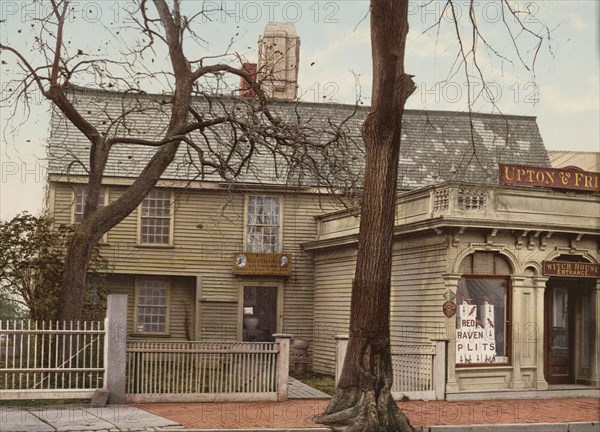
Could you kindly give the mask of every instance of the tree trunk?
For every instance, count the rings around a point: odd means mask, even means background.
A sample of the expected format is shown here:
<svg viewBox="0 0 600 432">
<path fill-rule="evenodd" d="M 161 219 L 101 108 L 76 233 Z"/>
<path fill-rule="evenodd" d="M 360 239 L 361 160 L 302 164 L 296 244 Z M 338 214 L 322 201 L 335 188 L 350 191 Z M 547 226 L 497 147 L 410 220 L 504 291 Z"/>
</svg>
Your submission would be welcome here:
<svg viewBox="0 0 600 432">
<path fill-rule="evenodd" d="M 62 281 L 57 319 L 60 321 L 76 321 L 81 319 L 84 300 L 86 293 L 86 277 L 92 250 L 95 245 L 85 233 L 80 233 L 79 229 L 73 236 L 69 244 L 65 261 L 65 268 Z"/>
<path fill-rule="evenodd" d="M 407 419 L 397 406 L 391 395 L 392 371 L 389 327 L 391 264 L 402 116 L 406 100 L 415 89 L 412 78 L 404 73 L 404 53 L 408 24 L 408 0 L 371 0 L 371 28 L 373 59 L 373 101 L 370 113 L 363 126 L 363 139 L 365 144 L 366 162 L 356 269 L 352 291 L 349 342 L 343 370 L 336 392 L 324 414 L 314 421 L 328 425 L 335 431 L 380 431 L 401 432 L 413 430 Z"/>
</svg>

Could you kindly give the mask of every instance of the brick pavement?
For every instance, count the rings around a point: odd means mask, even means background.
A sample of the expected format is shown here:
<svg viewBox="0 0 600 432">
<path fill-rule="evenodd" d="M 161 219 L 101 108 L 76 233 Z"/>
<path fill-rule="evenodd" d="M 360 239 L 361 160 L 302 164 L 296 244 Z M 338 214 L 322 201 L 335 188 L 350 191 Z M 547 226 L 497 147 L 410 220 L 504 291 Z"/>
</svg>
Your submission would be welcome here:
<svg viewBox="0 0 600 432">
<path fill-rule="evenodd" d="M 486 424 L 552 423 L 600 421 L 600 400 L 595 398 L 556 398 L 554 399 L 525 399 L 474 401 L 410 401 L 397 403 L 415 426 Z M 243 427 L 248 428 L 297 428 L 320 427 L 312 422 L 312 418 L 322 412 L 328 404 L 328 400 L 291 400 L 286 402 L 237 403 L 169 403 L 137 404 L 139 408 L 177 422 L 190 429 L 229 428 Z"/>
</svg>

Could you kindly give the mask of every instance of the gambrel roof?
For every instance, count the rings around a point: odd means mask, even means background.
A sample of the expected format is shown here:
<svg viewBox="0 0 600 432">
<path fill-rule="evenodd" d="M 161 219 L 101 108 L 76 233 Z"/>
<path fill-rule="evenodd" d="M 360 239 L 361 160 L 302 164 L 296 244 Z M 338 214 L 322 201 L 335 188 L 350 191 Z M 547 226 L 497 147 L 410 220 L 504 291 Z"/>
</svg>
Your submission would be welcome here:
<svg viewBox="0 0 600 432">
<path fill-rule="evenodd" d="M 404 115 L 399 172 L 399 189 L 410 189 L 449 179 L 485 183 L 498 183 L 498 162 L 541 166 L 551 166 L 534 117 L 441 111 L 406 110 Z M 335 143 L 325 147 L 298 151 L 292 146 L 285 148 L 272 146 L 276 154 L 258 147 L 250 165 L 243 169 L 235 181 L 251 183 L 280 184 L 294 182 L 307 186 L 323 185 L 325 179 L 338 176 L 344 186 L 361 177 L 364 166 L 364 152 L 361 136 L 361 126 L 368 112 L 368 107 L 348 105 L 283 101 L 272 101 L 270 109 L 290 131 L 299 131 L 299 147 L 311 142 L 324 144 L 337 138 Z M 169 97 L 164 95 L 136 95 L 110 91 L 73 88 L 71 98 L 85 117 L 102 131 L 151 139 L 162 138 L 168 123 Z M 90 142 L 56 110 L 53 114 L 48 150 L 50 174 L 86 174 Z M 236 163 L 242 160 L 248 147 L 242 135 L 252 136 L 253 130 L 244 133 L 220 126 L 194 136 L 203 149 L 213 151 L 213 160 L 229 158 Z M 157 149 L 153 147 L 119 144 L 113 148 L 105 173 L 106 177 L 136 177 Z M 200 168 L 194 151 L 182 143 L 177 159 L 164 173 L 163 179 L 224 181 L 217 172 Z M 196 110 L 205 120 L 222 114 L 248 116 L 248 98 L 214 97 L 196 97 L 194 104 Z M 292 152 L 308 159 L 314 169 L 321 170 L 319 176 L 294 166 Z M 231 142 L 237 142 L 239 147 L 230 153 Z M 257 125 L 256 133 L 266 130 Z M 130 114 L 122 117 L 123 110 Z"/>
</svg>

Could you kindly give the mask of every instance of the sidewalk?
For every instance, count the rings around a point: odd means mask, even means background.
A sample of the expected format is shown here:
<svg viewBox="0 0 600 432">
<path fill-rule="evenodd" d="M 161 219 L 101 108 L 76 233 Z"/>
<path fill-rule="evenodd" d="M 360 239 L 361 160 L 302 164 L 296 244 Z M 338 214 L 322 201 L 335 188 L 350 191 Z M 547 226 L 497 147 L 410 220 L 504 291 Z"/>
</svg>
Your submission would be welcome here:
<svg viewBox="0 0 600 432">
<path fill-rule="evenodd" d="M 0 432 L 49 432 L 112 431 L 140 432 L 169 430 L 182 428 L 177 422 L 163 418 L 133 406 L 121 405 L 114 405 L 101 408 L 93 408 L 86 406 L 71 405 L 55 407 L 50 406 L 30 407 L 18 407 L 0 406 Z"/>
<path fill-rule="evenodd" d="M 165 432 L 173 430 L 233 431 L 250 430 L 254 431 L 323 432 L 329 430 L 312 422 L 312 418 L 323 412 L 329 400 L 305 400 L 281 402 L 242 403 L 165 403 L 141 404 L 134 406 L 109 406 L 102 408 L 93 408 L 81 406 L 41 407 L 14 407 L 0 406 L 0 432 L 71 432 L 90 431 L 115 432 L 120 431 L 135 432 Z M 469 401 L 416 401 L 400 402 L 399 405 L 419 432 L 600 432 L 600 398 L 557 398 L 552 399 L 528 399 Z"/>
<path fill-rule="evenodd" d="M 600 401 L 596 398 L 559 398 L 555 399 L 525 399 L 451 402 L 447 401 L 417 401 L 399 402 L 398 404 L 408 417 L 412 425 L 423 431 L 530 431 L 548 432 L 577 431 L 600 431 Z M 311 418 L 323 412 L 329 400 L 291 400 L 286 402 L 258 403 L 207 403 L 149 404 L 137 405 L 142 409 L 177 422 L 188 429 L 219 430 L 261 429 L 265 430 L 278 428 L 286 430 L 293 428 L 316 428 L 323 427 L 313 423 Z"/>
</svg>

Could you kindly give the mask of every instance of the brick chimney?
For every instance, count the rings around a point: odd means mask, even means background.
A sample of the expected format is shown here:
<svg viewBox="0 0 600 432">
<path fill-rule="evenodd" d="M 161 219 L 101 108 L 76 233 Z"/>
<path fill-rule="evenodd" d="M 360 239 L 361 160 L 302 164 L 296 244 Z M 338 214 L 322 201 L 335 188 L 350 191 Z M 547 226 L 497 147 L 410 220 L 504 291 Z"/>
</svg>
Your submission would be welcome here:
<svg viewBox="0 0 600 432">
<path fill-rule="evenodd" d="M 274 99 L 287 100 L 294 100 L 297 96 L 300 41 L 293 23 L 286 23 L 268 22 L 258 42 L 258 68 L 257 72 L 258 80 L 267 96 Z"/>
<path fill-rule="evenodd" d="M 240 97 L 251 98 L 256 97 L 255 93 L 245 79 L 240 77 Z M 257 69 L 257 63 L 244 63 L 242 66 L 243 70 L 249 74 L 252 78 L 256 79 Z"/>
</svg>

